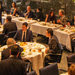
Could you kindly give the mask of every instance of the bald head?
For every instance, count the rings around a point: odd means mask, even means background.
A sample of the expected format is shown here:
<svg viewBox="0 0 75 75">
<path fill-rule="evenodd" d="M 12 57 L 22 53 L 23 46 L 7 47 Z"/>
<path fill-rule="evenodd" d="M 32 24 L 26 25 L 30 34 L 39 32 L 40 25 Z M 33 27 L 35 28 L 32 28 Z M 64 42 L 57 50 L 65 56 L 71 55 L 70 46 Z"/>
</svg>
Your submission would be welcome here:
<svg viewBox="0 0 75 75">
<path fill-rule="evenodd" d="M 64 11 L 65 10 L 61 9 L 59 11 L 59 16 L 60 16 L 64 15 Z"/>
<path fill-rule="evenodd" d="M 17 43 L 16 42 L 13 38 L 8 38 L 7 43 L 7 45 L 8 47 L 13 45 Z"/>
<path fill-rule="evenodd" d="M 27 6 L 27 11 L 30 11 L 31 9 L 31 7 L 29 6 Z"/>
</svg>

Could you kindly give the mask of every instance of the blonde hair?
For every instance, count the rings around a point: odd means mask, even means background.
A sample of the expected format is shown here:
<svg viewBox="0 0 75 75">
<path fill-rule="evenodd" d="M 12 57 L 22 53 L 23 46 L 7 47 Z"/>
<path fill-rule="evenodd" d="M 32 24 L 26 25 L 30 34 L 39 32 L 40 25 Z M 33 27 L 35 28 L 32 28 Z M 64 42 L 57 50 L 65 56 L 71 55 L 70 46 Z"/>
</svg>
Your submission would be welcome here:
<svg viewBox="0 0 75 75">
<path fill-rule="evenodd" d="M 65 13 L 63 9 L 60 9 L 59 12 L 61 12 L 64 16 Z"/>
<path fill-rule="evenodd" d="M 13 45 L 17 42 L 12 38 L 8 38 L 7 42 L 6 42 L 8 47 Z"/>
<path fill-rule="evenodd" d="M 75 75 L 75 64 L 73 64 L 69 67 L 68 74 L 69 75 Z"/>
</svg>

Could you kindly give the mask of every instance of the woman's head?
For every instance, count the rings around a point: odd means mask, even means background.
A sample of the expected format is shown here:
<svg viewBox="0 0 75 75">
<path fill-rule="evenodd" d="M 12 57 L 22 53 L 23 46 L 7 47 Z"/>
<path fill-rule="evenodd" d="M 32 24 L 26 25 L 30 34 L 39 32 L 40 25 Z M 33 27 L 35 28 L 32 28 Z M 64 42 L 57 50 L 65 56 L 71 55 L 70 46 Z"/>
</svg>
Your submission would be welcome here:
<svg viewBox="0 0 75 75">
<path fill-rule="evenodd" d="M 50 28 L 48 28 L 46 32 L 46 37 L 52 37 L 53 35 L 53 30 Z"/>
<path fill-rule="evenodd" d="M 37 8 L 37 12 L 42 12 L 42 9 L 41 8 Z"/>
<path fill-rule="evenodd" d="M 51 18 L 53 15 L 54 17 L 54 12 L 52 10 L 50 13 Z"/>
<path fill-rule="evenodd" d="M 75 64 L 73 64 L 69 67 L 68 74 L 69 75 L 75 75 Z"/>
<path fill-rule="evenodd" d="M 14 7 L 16 7 L 16 3 L 14 1 L 12 4 L 12 7 L 16 8 Z"/>
</svg>

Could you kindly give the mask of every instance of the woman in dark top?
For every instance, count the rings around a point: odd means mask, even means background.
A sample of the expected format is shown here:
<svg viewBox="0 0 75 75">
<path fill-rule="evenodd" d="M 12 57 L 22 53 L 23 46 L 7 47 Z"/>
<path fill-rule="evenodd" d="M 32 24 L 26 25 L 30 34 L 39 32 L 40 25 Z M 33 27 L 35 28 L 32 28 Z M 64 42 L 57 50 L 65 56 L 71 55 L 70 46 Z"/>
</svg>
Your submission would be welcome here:
<svg viewBox="0 0 75 75">
<path fill-rule="evenodd" d="M 46 14 L 46 17 L 45 22 L 49 22 L 52 21 L 52 23 L 56 23 L 56 17 L 53 11 L 51 11 L 50 14 Z"/>
<path fill-rule="evenodd" d="M 44 19 L 43 12 L 42 14 L 42 9 L 41 8 L 37 8 L 36 13 L 36 18 L 37 20 L 40 19 L 38 20 L 43 21 Z"/>
<path fill-rule="evenodd" d="M 14 16 L 16 15 L 17 8 L 16 7 L 16 3 L 14 2 L 13 1 L 11 10 L 10 14 Z"/>
</svg>

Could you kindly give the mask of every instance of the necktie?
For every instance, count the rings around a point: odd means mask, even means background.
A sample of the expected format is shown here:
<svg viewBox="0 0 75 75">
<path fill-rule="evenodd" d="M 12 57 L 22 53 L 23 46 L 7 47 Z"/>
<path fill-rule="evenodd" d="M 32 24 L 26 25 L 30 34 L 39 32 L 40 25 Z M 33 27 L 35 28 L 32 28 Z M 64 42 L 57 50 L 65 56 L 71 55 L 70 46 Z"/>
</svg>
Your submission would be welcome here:
<svg viewBox="0 0 75 75">
<path fill-rule="evenodd" d="M 25 31 L 23 37 L 23 42 L 25 42 Z"/>
</svg>

